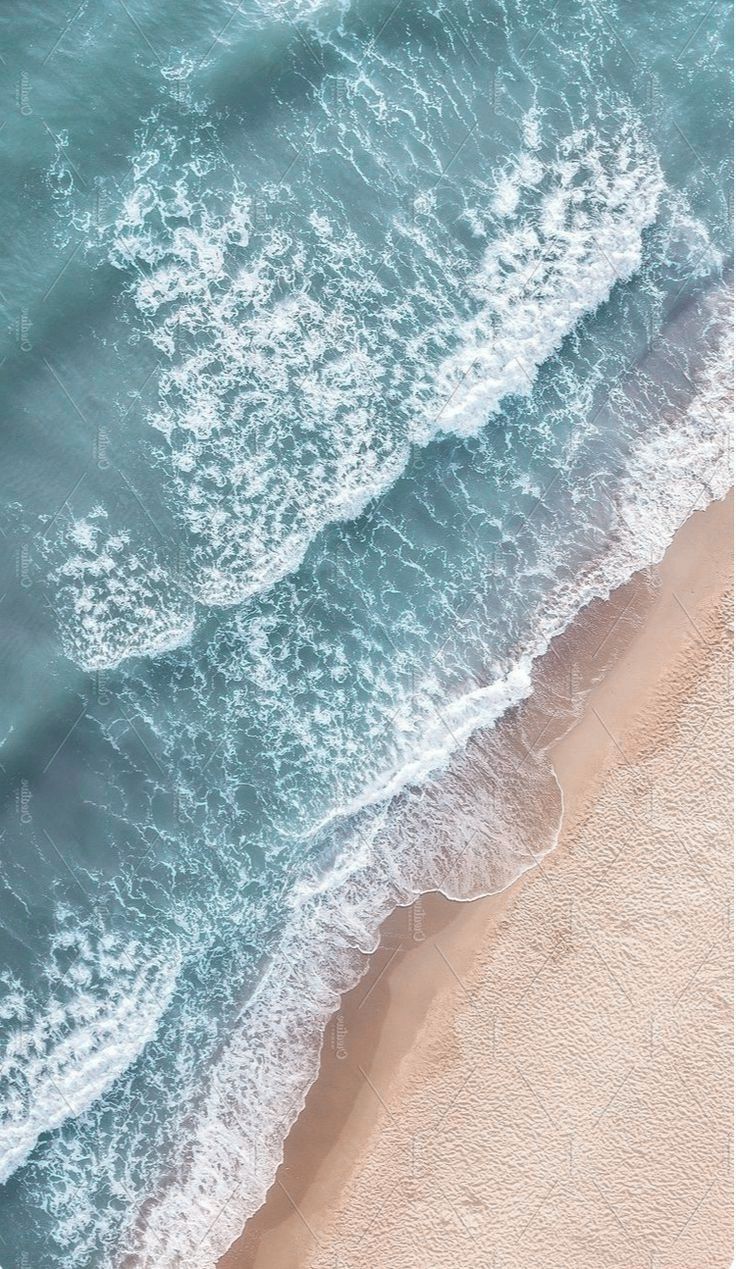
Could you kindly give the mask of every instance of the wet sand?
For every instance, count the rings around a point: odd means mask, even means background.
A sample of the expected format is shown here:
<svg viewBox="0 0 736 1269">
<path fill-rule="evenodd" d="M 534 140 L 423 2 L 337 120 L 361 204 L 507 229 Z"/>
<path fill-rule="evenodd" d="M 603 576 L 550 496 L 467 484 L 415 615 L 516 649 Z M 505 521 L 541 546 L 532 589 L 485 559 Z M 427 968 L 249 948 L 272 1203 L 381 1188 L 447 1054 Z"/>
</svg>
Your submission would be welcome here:
<svg viewBox="0 0 736 1269">
<path fill-rule="evenodd" d="M 557 681 L 590 685 L 580 718 L 549 751 L 565 803 L 559 846 L 504 894 L 461 905 L 430 895 L 390 918 L 365 979 L 345 997 L 325 1036 L 320 1075 L 287 1142 L 284 1161 L 264 1206 L 220 1263 L 224 1269 L 426 1269 L 457 1265 L 501 1269 L 687 1269 L 731 1265 L 731 879 L 730 814 L 731 750 L 730 613 L 732 500 L 691 515 L 660 564 L 575 625 L 554 650 Z"/>
</svg>

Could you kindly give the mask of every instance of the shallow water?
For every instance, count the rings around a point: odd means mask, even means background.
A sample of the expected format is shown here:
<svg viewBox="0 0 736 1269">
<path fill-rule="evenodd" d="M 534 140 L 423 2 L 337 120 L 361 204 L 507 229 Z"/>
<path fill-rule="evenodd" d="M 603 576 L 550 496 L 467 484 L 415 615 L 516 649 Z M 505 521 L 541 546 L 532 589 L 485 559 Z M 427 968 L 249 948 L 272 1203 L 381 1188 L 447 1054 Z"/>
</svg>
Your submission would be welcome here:
<svg viewBox="0 0 736 1269">
<path fill-rule="evenodd" d="M 502 768 L 490 803 L 464 797 L 474 772 L 463 746 L 531 690 L 531 662 L 583 604 L 657 557 L 694 504 L 727 488 L 730 91 L 727 12 L 704 4 L 599 5 L 299 3 L 176 5 L 28 6 L 5 31 L 7 89 L 16 101 L 2 135 L 8 176 L 0 195 L 6 229 L 3 508 L 3 843 L 0 1247 L 4 1266 L 211 1265 L 262 1198 L 315 1065 L 322 1025 L 391 906 L 435 885 L 462 898 L 509 883 L 550 840 L 530 840 Z"/>
</svg>

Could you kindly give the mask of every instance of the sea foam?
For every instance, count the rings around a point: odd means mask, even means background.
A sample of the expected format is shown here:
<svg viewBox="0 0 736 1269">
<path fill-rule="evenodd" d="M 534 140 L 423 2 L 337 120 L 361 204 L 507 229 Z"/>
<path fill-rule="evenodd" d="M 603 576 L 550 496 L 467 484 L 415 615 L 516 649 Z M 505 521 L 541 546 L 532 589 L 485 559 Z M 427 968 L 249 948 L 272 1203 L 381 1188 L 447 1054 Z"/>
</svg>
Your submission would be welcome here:
<svg viewBox="0 0 736 1269">
<path fill-rule="evenodd" d="M 181 961 L 174 948 L 166 956 L 132 939 L 125 942 L 111 932 L 75 927 L 72 913 L 56 934 L 42 980 L 47 992 L 40 1010 L 36 994 L 32 997 L 6 973 L 0 1017 L 10 1029 L 0 1055 L 0 1081 L 5 1091 L 0 1119 L 0 1184 L 26 1162 L 41 1133 L 49 1133 L 69 1119 L 78 1117 L 109 1089 L 119 1075 L 130 1066 L 155 1033 L 160 1019 L 171 1001 Z"/>
<path fill-rule="evenodd" d="M 161 560 L 148 565 L 118 535 L 92 553 L 71 556 L 64 567 L 72 605 L 66 644 L 86 668 L 117 664 L 126 655 L 156 654 L 188 639 L 196 619 L 191 600 L 205 606 L 238 604 L 262 592 L 299 567 L 311 542 L 331 522 L 356 518 L 403 473 L 413 446 L 425 446 L 443 432 L 466 436 L 478 432 L 509 397 L 529 395 L 538 369 L 586 313 L 594 311 L 640 265 L 642 233 L 655 217 L 663 184 L 657 161 L 636 128 L 624 119 L 618 144 L 607 147 L 586 131 L 565 138 L 544 170 L 536 157 L 534 128 L 525 129 L 532 145 L 518 155 L 510 177 L 518 196 L 486 218 L 486 245 L 479 268 L 470 277 L 445 278 L 439 326 L 421 330 L 428 287 L 439 284 L 440 226 L 432 214 L 396 217 L 397 247 L 406 236 L 418 253 L 416 288 L 391 305 L 365 244 L 327 209 L 294 228 L 283 192 L 266 228 L 260 223 L 256 202 L 234 177 L 215 211 L 196 162 L 174 181 L 178 141 L 166 134 L 138 165 L 136 182 L 116 223 L 110 258 L 132 277 L 132 293 L 149 339 L 166 358 L 159 382 L 160 404 L 149 420 L 165 439 L 163 491 L 188 543 L 182 577 L 172 577 Z"/>
</svg>

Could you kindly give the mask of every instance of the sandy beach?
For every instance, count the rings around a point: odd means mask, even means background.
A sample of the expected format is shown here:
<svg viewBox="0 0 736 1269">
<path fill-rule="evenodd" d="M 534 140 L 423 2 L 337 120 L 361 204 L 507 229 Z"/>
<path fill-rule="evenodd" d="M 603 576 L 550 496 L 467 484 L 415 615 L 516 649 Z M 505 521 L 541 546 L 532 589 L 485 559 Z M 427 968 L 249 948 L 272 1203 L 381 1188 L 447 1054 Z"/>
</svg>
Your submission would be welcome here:
<svg viewBox="0 0 736 1269">
<path fill-rule="evenodd" d="M 733 505 L 730 497 L 690 516 L 660 564 L 599 607 L 593 628 L 571 630 L 556 650 L 562 676 L 594 683 L 577 722 L 550 749 L 565 808 L 558 847 L 505 893 L 463 905 L 428 896 L 389 920 L 367 976 L 344 1000 L 325 1037 L 320 1075 L 287 1142 L 285 1158 L 264 1206 L 220 1263 L 222 1269 L 437 1269 L 441 1266 L 528 1269 L 695 1269 L 731 1265 L 731 760 L 730 603 Z"/>
</svg>

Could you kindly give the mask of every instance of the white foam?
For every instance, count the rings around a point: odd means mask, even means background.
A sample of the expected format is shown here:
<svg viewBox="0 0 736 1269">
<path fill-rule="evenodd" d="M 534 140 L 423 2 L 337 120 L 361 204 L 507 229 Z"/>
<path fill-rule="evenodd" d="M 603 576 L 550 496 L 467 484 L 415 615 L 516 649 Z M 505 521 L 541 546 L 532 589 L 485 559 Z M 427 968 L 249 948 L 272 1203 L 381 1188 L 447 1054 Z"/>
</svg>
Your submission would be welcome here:
<svg viewBox="0 0 736 1269">
<path fill-rule="evenodd" d="M 54 1130 L 69 1119 L 80 1115 L 109 1089 L 119 1075 L 126 1070 L 156 1033 L 157 1026 L 171 999 L 181 963 L 174 950 L 163 959 L 154 959 L 151 950 L 132 939 L 124 945 L 111 933 L 96 934 L 66 925 L 55 937 L 44 978 L 48 994 L 39 1012 L 37 996 L 30 997 L 7 973 L 4 977 L 0 1019 L 7 1038 L 0 1053 L 0 1085 L 5 1089 L 0 1119 L 0 1184 L 27 1160 L 40 1135 Z"/>
<path fill-rule="evenodd" d="M 467 692 L 447 702 L 440 715 L 432 714 L 419 736 L 414 738 L 410 756 L 398 767 L 381 773 L 366 786 L 357 797 L 317 824 L 312 831 L 316 836 L 338 819 L 350 818 L 364 809 L 395 797 L 408 787 L 422 784 L 432 773 L 444 768 L 453 754 L 462 749 L 469 738 L 480 727 L 490 727 L 508 710 L 526 698 L 532 690 L 532 657 L 522 657 L 503 678 Z"/>
<path fill-rule="evenodd" d="M 171 574 L 155 557 L 150 549 L 132 549 L 128 532 L 113 532 L 106 528 L 104 512 L 99 511 L 86 519 L 73 522 L 68 532 L 68 542 L 72 549 L 56 572 L 58 603 L 63 616 L 62 634 L 65 650 L 83 669 L 91 671 L 113 668 L 129 657 L 160 655 L 188 643 L 194 629 L 194 603 L 180 589 Z"/>
<path fill-rule="evenodd" d="M 516 211 L 523 190 L 539 187 L 544 170 L 544 185 L 529 214 L 521 215 L 487 246 L 473 289 L 479 302 L 476 312 L 460 328 L 460 349 L 440 365 L 432 430 L 470 436 L 482 428 L 508 395 L 530 395 L 538 370 L 582 318 L 605 301 L 616 283 L 628 280 L 641 265 L 642 231 L 654 222 L 664 183 L 658 164 L 634 132 L 622 134 L 617 149 L 604 155 L 592 137 L 570 137 L 561 145 L 556 161 L 544 169 L 532 152 L 522 154 L 513 169 L 500 177 L 493 203 L 499 215 L 509 219 Z"/>
<path fill-rule="evenodd" d="M 193 169 L 175 179 L 167 175 L 166 147 L 177 143 L 164 135 L 150 151 L 118 220 L 111 259 L 134 275 L 133 294 L 150 339 L 170 361 L 160 378 L 160 404 L 149 420 L 168 442 L 169 505 L 188 535 L 187 586 L 201 605 L 233 605 L 262 592 L 298 568 L 312 539 L 329 523 L 356 517 L 401 475 L 413 444 L 427 445 L 440 433 L 470 434 L 481 429 L 507 396 L 529 394 L 539 367 L 585 314 L 591 312 L 641 264 L 641 231 L 654 220 L 663 180 L 651 150 L 634 128 L 624 128 L 615 148 L 580 132 L 560 144 L 555 162 L 540 165 L 538 120 L 531 111 L 523 130 L 527 143 L 507 171 L 489 181 L 483 262 L 474 279 L 449 276 L 442 230 L 433 215 L 397 220 L 397 231 L 413 243 L 416 283 L 390 303 L 367 245 L 323 209 L 293 228 L 284 190 L 270 190 L 269 225 L 261 228 L 252 198 L 235 179 L 215 211 L 211 187 L 198 194 Z M 439 284 L 437 328 L 417 329 L 416 315 Z M 156 619 L 178 633 L 183 621 L 178 612 Z M 99 629 L 89 633 L 91 646 L 105 642 Z M 502 221 L 488 228 L 493 205 Z M 155 644 L 171 646 L 165 629 Z"/>
</svg>

